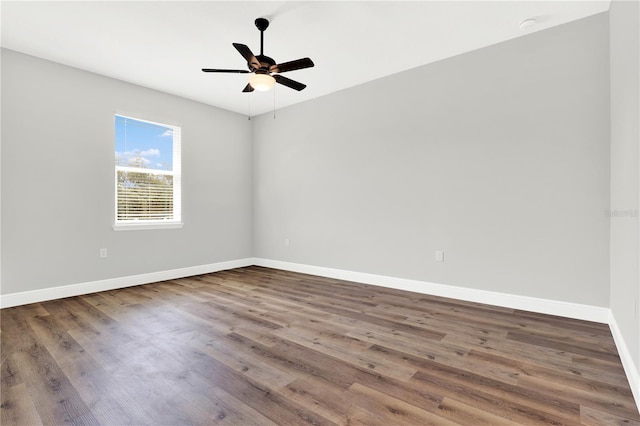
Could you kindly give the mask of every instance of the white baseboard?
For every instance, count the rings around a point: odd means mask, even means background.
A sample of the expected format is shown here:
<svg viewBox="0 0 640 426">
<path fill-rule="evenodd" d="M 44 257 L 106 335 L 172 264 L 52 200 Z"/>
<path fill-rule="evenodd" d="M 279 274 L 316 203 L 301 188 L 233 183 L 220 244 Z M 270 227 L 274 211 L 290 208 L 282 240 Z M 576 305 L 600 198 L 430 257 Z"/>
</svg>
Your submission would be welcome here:
<svg viewBox="0 0 640 426">
<path fill-rule="evenodd" d="M 62 298 L 127 287 L 248 266 L 255 265 L 374 285 L 486 304 L 603 323 L 610 323 L 610 309 L 601 307 L 488 291 L 408 279 L 399 278 L 302 264 L 259 258 L 247 258 L 236 260 L 136 275 L 68 285 L 38 290 L 0 295 L 0 308 L 4 308 Z"/>
<path fill-rule="evenodd" d="M 640 373 L 637 366 L 635 364 L 628 346 L 627 345 L 617 324 L 616 320 L 612 312 L 610 312 L 609 324 L 614 341 L 630 386 L 639 412 L 640 412 Z"/>
<path fill-rule="evenodd" d="M 609 323 L 609 308 L 545 299 L 502 293 L 421 281 L 329 268 L 293 263 L 261 258 L 254 258 L 254 265 L 345 280 L 431 295 L 439 296 L 480 303 L 565 317 L 602 323 Z"/>
<path fill-rule="evenodd" d="M 5 308 L 56 299 L 133 286 L 197 275 L 253 265 L 253 258 L 242 259 L 176 269 L 108 279 L 30 291 L 0 295 L 0 308 Z"/>
</svg>

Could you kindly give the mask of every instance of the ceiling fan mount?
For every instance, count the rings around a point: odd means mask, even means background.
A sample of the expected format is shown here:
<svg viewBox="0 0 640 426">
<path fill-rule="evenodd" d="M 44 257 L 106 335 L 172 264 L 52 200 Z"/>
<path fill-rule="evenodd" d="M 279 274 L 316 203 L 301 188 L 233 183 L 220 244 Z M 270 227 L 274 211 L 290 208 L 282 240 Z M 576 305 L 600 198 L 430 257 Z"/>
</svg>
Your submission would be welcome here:
<svg viewBox="0 0 640 426">
<path fill-rule="evenodd" d="M 283 85 L 298 91 L 302 90 L 307 86 L 304 84 L 280 75 L 280 73 L 301 69 L 313 67 L 314 63 L 309 57 L 279 64 L 272 58 L 264 55 L 264 32 L 269 26 L 269 21 L 264 18 L 257 18 L 254 23 L 260 32 L 260 55 L 254 55 L 248 46 L 238 43 L 232 43 L 236 49 L 247 61 L 248 70 L 218 69 L 203 68 L 202 72 L 221 73 L 250 73 L 254 74 L 247 85 L 242 92 L 251 92 L 254 90 L 269 90 L 276 82 Z"/>
<path fill-rule="evenodd" d="M 265 18 L 258 18 L 255 20 L 255 24 L 259 31 L 264 32 L 269 26 L 269 21 Z"/>
</svg>

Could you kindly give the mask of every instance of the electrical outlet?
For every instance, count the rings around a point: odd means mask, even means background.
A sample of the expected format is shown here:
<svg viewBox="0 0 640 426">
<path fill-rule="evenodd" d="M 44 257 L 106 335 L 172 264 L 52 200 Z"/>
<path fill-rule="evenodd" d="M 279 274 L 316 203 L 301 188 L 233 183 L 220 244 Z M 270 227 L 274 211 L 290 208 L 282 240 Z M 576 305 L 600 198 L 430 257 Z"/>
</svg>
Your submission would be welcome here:
<svg viewBox="0 0 640 426">
<path fill-rule="evenodd" d="M 444 251 L 442 250 L 436 250 L 435 255 L 435 260 L 438 262 L 444 262 Z"/>
<path fill-rule="evenodd" d="M 99 252 L 99 257 L 102 258 L 107 258 L 108 256 L 107 248 L 101 248 Z"/>
<path fill-rule="evenodd" d="M 290 240 L 289 238 L 285 238 L 284 243 L 285 247 L 289 247 L 290 245 Z"/>
</svg>

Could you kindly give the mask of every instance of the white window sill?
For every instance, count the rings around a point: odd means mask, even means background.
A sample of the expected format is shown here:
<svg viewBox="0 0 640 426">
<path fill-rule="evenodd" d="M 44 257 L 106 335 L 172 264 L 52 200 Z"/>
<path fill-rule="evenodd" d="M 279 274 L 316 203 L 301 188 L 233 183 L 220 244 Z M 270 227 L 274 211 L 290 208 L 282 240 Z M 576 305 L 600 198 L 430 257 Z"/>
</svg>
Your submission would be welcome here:
<svg viewBox="0 0 640 426">
<path fill-rule="evenodd" d="M 183 222 L 170 222 L 168 223 L 143 223 L 121 224 L 117 224 L 113 225 L 114 232 L 115 231 L 146 230 L 172 229 L 178 229 L 183 227 Z"/>
</svg>

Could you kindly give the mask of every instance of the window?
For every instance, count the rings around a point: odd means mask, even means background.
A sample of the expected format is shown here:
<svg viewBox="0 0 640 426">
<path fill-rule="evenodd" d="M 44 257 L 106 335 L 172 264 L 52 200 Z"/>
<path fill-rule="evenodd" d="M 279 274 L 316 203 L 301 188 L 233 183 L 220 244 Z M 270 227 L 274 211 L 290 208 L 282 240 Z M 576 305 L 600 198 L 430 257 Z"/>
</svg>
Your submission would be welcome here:
<svg viewBox="0 0 640 426">
<path fill-rule="evenodd" d="M 181 127 L 156 123 L 124 116 L 115 115 L 115 182 L 116 192 L 114 229 L 153 229 L 161 227 L 181 227 Z"/>
</svg>

